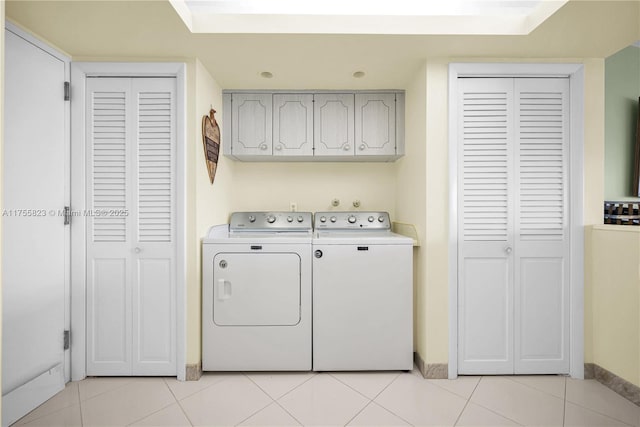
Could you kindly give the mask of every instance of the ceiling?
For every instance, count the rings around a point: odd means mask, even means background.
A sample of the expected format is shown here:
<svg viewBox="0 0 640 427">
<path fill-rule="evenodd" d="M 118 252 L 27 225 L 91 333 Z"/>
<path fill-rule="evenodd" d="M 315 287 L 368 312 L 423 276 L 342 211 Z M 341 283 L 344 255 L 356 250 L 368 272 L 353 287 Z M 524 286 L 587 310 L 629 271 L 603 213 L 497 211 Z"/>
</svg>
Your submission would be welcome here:
<svg viewBox="0 0 640 427">
<path fill-rule="evenodd" d="M 196 33 L 266 33 L 309 34 L 412 34 L 417 35 L 456 34 L 460 35 L 481 34 L 528 34 L 565 4 L 566 0 L 397 0 L 175 0 L 169 0 L 190 31 Z"/>
<path fill-rule="evenodd" d="M 605 58 L 640 39 L 640 0 L 620 1 L 593 1 L 571 0 L 528 35 L 416 35 L 350 34 L 213 34 L 191 33 L 168 0 L 128 1 L 48 1 L 6 1 L 6 14 L 8 18 L 47 40 L 77 60 L 183 60 L 187 58 L 198 58 L 223 88 L 280 89 L 326 89 L 405 88 L 425 61 L 431 58 L 452 58 L 458 61 L 495 59 L 518 60 Z M 268 79 L 260 77 L 262 71 L 270 71 L 274 77 Z M 357 79 L 352 76 L 355 71 L 365 71 L 365 76 Z"/>
</svg>

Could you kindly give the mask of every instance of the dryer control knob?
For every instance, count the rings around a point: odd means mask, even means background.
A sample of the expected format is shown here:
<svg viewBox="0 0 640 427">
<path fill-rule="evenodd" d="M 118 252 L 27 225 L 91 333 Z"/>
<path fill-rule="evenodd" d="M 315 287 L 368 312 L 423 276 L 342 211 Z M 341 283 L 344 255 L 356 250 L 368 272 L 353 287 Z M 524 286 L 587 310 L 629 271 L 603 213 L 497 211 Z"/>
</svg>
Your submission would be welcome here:
<svg viewBox="0 0 640 427">
<path fill-rule="evenodd" d="M 335 216 L 332 216 L 330 219 L 331 222 L 334 223 L 338 220 L 337 219 Z"/>
<path fill-rule="evenodd" d="M 348 218 L 348 222 L 352 224 L 354 224 L 357 220 L 357 219 L 354 215 L 350 215 Z"/>
<path fill-rule="evenodd" d="M 298 216 L 297 219 L 298 222 L 301 223 L 303 222 L 304 218 L 302 216 Z"/>
<path fill-rule="evenodd" d="M 253 215 L 249 215 L 248 220 L 249 218 L 249 222 L 253 223 L 254 221 L 255 223 L 256 217 Z"/>
<path fill-rule="evenodd" d="M 293 217 L 289 216 L 288 215 L 287 220 L 289 223 L 293 222 Z"/>
<path fill-rule="evenodd" d="M 383 216 L 379 216 L 378 219 L 378 220 L 380 223 L 384 222 L 385 218 Z"/>
<path fill-rule="evenodd" d="M 321 216 L 323 217 L 320 217 L 320 221 L 323 223 L 327 222 L 326 221 L 326 217 L 325 216 Z"/>
<path fill-rule="evenodd" d="M 368 219 L 369 222 L 373 222 L 375 218 L 373 216 L 369 216 Z"/>
<path fill-rule="evenodd" d="M 272 215 L 268 215 L 270 216 L 267 216 L 267 222 L 270 223 L 274 223 L 276 221 L 276 217 Z"/>
</svg>

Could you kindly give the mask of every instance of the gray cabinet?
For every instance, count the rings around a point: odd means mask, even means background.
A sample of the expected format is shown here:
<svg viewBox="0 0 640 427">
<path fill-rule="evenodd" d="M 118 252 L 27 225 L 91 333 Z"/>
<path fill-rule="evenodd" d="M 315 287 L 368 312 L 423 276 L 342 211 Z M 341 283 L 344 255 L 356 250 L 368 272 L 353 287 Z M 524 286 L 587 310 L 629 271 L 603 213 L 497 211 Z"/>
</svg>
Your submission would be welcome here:
<svg viewBox="0 0 640 427">
<path fill-rule="evenodd" d="M 222 131 L 224 155 L 240 161 L 392 161 L 404 156 L 404 91 L 381 91 L 274 91 L 266 92 L 224 91 L 223 96 L 224 102 L 223 127 Z"/>
<path fill-rule="evenodd" d="M 272 156 L 272 94 L 247 94 L 243 93 L 241 94 L 232 94 L 231 107 L 231 151 L 233 155 L 237 157 L 248 156 Z"/>
<path fill-rule="evenodd" d="M 372 156 L 383 155 L 387 156 L 396 154 L 396 102 L 395 93 L 379 93 L 377 94 L 365 93 L 355 95 L 355 142 L 356 146 L 355 151 L 356 156 Z"/>
<path fill-rule="evenodd" d="M 313 94 L 273 94 L 273 157 L 281 157 L 313 156 Z"/>
<path fill-rule="evenodd" d="M 354 156 L 354 93 L 350 94 L 315 94 L 314 113 L 314 144 L 315 150 L 314 155 L 318 157 L 325 156 Z"/>
</svg>

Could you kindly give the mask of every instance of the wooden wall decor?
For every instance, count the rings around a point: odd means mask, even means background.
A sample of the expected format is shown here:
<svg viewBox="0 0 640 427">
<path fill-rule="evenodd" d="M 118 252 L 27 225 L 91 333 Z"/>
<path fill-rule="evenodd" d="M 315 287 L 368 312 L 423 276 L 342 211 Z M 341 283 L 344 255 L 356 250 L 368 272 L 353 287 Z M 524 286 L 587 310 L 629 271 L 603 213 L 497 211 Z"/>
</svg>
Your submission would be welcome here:
<svg viewBox="0 0 640 427">
<path fill-rule="evenodd" d="M 211 184 L 213 184 L 217 166 L 220 149 L 220 130 L 214 116 L 216 112 L 213 108 L 210 111 L 208 116 L 203 116 L 202 125 L 203 144 L 204 148 L 206 165 Z"/>
<path fill-rule="evenodd" d="M 638 115 L 636 131 L 635 157 L 634 167 L 633 188 L 633 195 L 636 197 L 640 197 L 640 134 L 640 97 L 638 103 Z"/>
</svg>

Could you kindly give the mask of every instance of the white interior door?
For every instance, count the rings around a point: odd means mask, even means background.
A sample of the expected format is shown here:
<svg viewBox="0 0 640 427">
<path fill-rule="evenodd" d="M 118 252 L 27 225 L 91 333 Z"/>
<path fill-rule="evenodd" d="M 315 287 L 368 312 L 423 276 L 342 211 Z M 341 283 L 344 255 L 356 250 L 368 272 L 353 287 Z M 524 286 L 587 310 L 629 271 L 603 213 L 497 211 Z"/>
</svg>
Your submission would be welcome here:
<svg viewBox="0 0 640 427">
<path fill-rule="evenodd" d="M 63 337 L 65 326 L 66 290 L 68 286 L 69 240 L 69 227 L 64 225 L 63 208 L 68 205 L 69 171 L 69 148 L 65 134 L 65 112 L 64 87 L 66 62 L 21 37 L 7 28 L 5 32 L 5 64 L 4 119 L 5 129 L 2 183 L 3 189 L 2 316 L 2 425 L 8 425 L 39 405 L 63 388 L 65 383 Z"/>
<path fill-rule="evenodd" d="M 568 126 L 568 79 L 460 79 L 459 84 L 459 193 L 458 268 L 459 322 L 458 365 L 460 374 L 568 373 L 569 361 L 568 287 L 569 283 L 568 253 L 569 247 L 567 204 Z"/>
<path fill-rule="evenodd" d="M 87 78 L 87 95 L 87 199 L 89 203 L 87 224 L 87 375 L 176 375 L 176 263 L 175 222 L 176 84 L 174 78 Z"/>
</svg>

